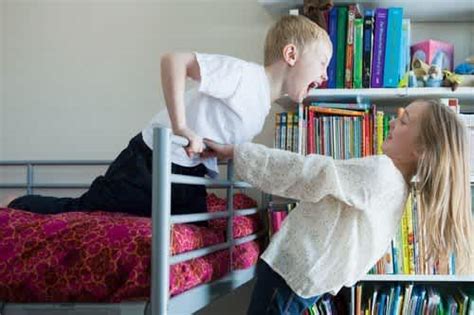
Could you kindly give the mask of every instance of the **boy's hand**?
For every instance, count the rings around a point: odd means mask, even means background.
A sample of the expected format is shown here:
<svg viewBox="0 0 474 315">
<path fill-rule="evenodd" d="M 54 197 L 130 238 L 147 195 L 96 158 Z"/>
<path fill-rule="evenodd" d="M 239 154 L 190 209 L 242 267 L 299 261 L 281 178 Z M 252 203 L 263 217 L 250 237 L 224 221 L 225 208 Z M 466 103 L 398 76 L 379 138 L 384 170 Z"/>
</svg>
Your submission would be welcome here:
<svg viewBox="0 0 474 315">
<path fill-rule="evenodd" d="M 180 136 L 185 137 L 189 142 L 188 146 L 184 147 L 185 151 L 188 156 L 188 157 L 192 158 L 194 154 L 200 154 L 202 153 L 204 149 L 204 145 L 202 137 L 201 137 L 196 134 L 191 130 L 187 128 L 182 128 L 184 129 L 180 129 L 173 131 L 174 134 Z"/>
<path fill-rule="evenodd" d="M 204 142 L 207 147 L 205 151 L 201 154 L 201 157 L 205 157 L 204 158 L 217 156 L 219 159 L 228 160 L 228 159 L 232 159 L 234 155 L 234 145 L 230 144 L 224 145 L 226 144 L 219 144 L 209 139 L 204 139 Z"/>
</svg>

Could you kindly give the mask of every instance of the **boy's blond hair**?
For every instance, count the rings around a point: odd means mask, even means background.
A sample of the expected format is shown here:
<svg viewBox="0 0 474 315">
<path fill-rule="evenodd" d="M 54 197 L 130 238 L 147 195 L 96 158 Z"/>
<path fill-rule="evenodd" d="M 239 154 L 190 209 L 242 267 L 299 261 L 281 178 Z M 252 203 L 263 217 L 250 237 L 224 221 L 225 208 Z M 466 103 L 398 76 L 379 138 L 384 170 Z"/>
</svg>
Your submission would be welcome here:
<svg viewBox="0 0 474 315">
<path fill-rule="evenodd" d="M 332 47 L 329 37 L 325 30 L 309 19 L 303 16 L 284 16 L 271 27 L 266 36 L 264 52 L 264 66 L 268 66 L 279 60 L 283 57 L 282 53 L 285 46 L 289 44 L 294 44 L 299 51 L 303 51 L 309 44 L 311 44 L 317 40 L 322 40 L 330 47 Z"/>
</svg>

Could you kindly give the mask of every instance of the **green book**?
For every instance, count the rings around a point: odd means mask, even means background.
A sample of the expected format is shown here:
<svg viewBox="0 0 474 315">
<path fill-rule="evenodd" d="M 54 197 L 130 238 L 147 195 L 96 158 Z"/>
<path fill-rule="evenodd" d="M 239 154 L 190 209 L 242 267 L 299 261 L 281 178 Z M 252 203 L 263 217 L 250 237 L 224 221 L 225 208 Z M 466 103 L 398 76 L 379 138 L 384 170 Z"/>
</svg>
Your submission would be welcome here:
<svg viewBox="0 0 474 315">
<path fill-rule="evenodd" d="M 345 78 L 345 66 L 346 44 L 347 20 L 347 7 L 339 7 L 338 10 L 337 36 L 336 66 L 336 88 L 344 88 Z"/>
<path fill-rule="evenodd" d="M 362 84 L 363 54 L 363 19 L 357 17 L 354 22 L 354 50 L 353 73 L 353 88 L 362 88 Z"/>
</svg>

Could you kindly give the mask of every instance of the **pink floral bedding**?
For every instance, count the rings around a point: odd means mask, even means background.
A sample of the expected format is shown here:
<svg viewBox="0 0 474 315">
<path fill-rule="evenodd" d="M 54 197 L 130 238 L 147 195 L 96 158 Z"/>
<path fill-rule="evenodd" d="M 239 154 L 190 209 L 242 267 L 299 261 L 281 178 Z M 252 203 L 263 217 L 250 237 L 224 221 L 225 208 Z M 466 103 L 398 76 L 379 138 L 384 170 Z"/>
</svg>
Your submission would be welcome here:
<svg viewBox="0 0 474 315">
<path fill-rule="evenodd" d="M 149 218 L 136 217 L 124 214 L 100 212 L 76 212 L 54 215 L 39 215 L 14 209 L 0 208 L 0 300 L 12 302 L 117 302 L 127 300 L 144 300 L 148 298 L 150 286 L 151 222 Z M 200 284 L 209 282 L 225 275 L 229 270 L 229 250 L 224 250 L 202 257 L 170 266 L 170 294 L 175 295 Z M 172 226 L 171 251 L 175 254 L 223 242 L 225 238 L 225 224 L 219 224 L 210 228 L 188 224 L 179 224 Z M 233 269 L 245 269 L 256 263 L 261 249 L 259 243 L 252 241 L 235 247 L 232 252 L 233 258 Z M 234 238 L 242 237 L 255 232 L 261 227 L 257 215 L 234 218 Z M 233 197 L 242 209 L 254 201 L 244 195 L 238 194 Z M 210 195 L 207 202 L 215 212 L 218 208 L 213 202 L 217 200 L 215 195 Z"/>
</svg>

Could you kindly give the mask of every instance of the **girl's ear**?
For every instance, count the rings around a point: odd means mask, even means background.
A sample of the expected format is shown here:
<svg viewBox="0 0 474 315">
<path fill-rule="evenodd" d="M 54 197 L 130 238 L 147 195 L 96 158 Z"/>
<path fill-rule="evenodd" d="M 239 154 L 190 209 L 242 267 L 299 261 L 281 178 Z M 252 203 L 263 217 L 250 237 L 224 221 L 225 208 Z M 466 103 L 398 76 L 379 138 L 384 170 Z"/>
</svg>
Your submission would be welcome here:
<svg viewBox="0 0 474 315">
<path fill-rule="evenodd" d="M 283 49 L 283 58 L 285 62 L 286 63 L 291 67 L 293 67 L 296 63 L 297 57 L 298 59 L 298 54 L 297 47 L 293 44 L 287 44 Z"/>
</svg>

